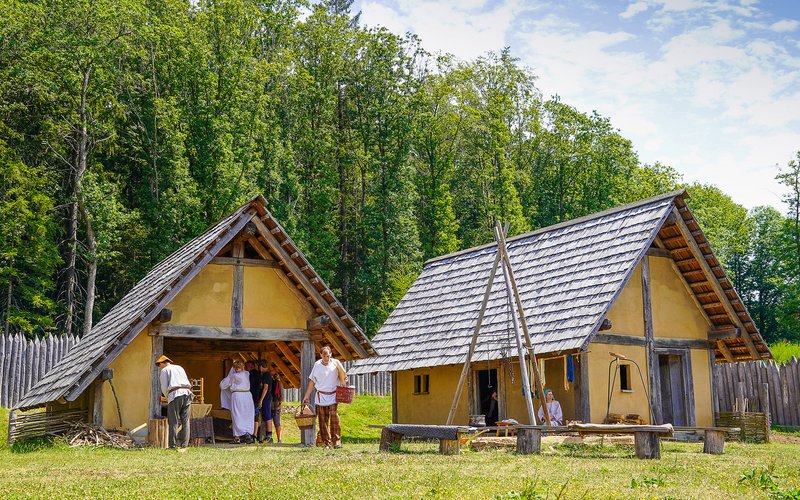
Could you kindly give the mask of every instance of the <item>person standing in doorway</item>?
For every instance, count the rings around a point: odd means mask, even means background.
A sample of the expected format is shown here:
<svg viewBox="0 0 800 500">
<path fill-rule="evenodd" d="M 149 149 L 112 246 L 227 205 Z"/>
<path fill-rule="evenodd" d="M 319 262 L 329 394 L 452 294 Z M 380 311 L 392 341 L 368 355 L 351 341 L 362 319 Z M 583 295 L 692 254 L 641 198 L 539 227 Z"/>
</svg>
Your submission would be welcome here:
<svg viewBox="0 0 800 500">
<path fill-rule="evenodd" d="M 303 400 L 303 404 L 308 404 L 311 393 L 316 388 L 315 406 L 318 417 L 319 437 L 325 447 L 329 448 L 333 446 L 341 448 L 341 432 L 336 399 L 336 388 L 339 381 L 346 383 L 347 377 L 338 360 L 332 358 L 332 352 L 329 346 L 324 346 L 320 351 L 321 359 L 316 361 L 309 377 L 309 384 Z"/>
<path fill-rule="evenodd" d="M 255 413 L 254 406 L 250 390 L 249 374 L 244 369 L 244 363 L 238 359 L 233 361 L 233 365 L 227 377 L 220 382 L 221 396 L 221 407 L 230 410 L 231 414 L 234 443 L 242 442 L 249 444 L 253 442 L 254 422 L 253 417 Z"/>
<path fill-rule="evenodd" d="M 258 385 L 260 389 L 257 399 L 256 410 L 258 414 L 259 411 L 262 418 L 265 431 L 265 435 L 264 440 L 268 443 L 273 443 L 272 432 L 272 422 L 273 418 L 272 409 L 272 404 L 273 378 L 269 370 L 269 362 L 265 359 L 259 360 L 258 375 Z"/>
<path fill-rule="evenodd" d="M 154 362 L 161 369 L 160 382 L 161 390 L 168 402 L 167 413 L 169 430 L 168 435 L 168 448 L 184 451 L 188 445 L 190 433 L 190 406 L 192 398 L 191 386 L 185 370 L 181 366 L 174 364 L 171 359 L 163 355 Z"/>
</svg>

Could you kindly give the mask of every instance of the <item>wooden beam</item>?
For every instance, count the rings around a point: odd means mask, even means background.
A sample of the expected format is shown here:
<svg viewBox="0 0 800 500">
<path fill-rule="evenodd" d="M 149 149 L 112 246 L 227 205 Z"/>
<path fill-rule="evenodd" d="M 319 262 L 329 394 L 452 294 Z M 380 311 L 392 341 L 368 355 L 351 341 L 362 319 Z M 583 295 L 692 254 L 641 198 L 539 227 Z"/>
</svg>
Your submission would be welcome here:
<svg viewBox="0 0 800 500">
<path fill-rule="evenodd" d="M 175 337 L 205 339 L 232 340 L 288 341 L 295 341 L 310 340 L 310 334 L 304 329 L 291 329 L 243 328 L 215 327 L 210 326 L 166 324 L 158 327 L 159 335 L 165 337 Z"/>
<path fill-rule="evenodd" d="M 231 311 L 231 325 L 233 329 L 241 329 L 243 322 L 244 278 L 244 268 L 240 263 L 233 266 L 233 285 Z M 232 254 L 235 259 L 242 259 L 244 256 L 244 241 L 238 241 L 233 244 Z"/>
<path fill-rule="evenodd" d="M 354 359 L 351 353 L 339 339 L 334 332 L 331 332 L 328 328 L 323 330 L 316 330 L 317 331 L 321 331 L 324 339 L 330 344 L 333 345 L 334 349 L 347 361 L 351 361 Z"/>
<path fill-rule="evenodd" d="M 661 396 L 658 357 L 655 352 L 654 331 L 653 327 L 652 312 L 650 278 L 649 257 L 645 255 L 641 261 L 643 314 L 647 367 L 648 365 L 650 420 L 650 424 L 661 424 L 663 420 L 661 405 Z"/>
<path fill-rule="evenodd" d="M 472 358 L 476 345 L 478 336 L 483 320 L 490 296 L 495 276 L 501 257 L 499 250 L 498 250 L 492 265 L 475 326 L 467 354 L 455 392 L 453 400 L 446 423 L 448 425 L 452 425 L 457 407 L 463 390 L 463 387 L 468 378 Z"/>
<path fill-rule="evenodd" d="M 159 367 L 155 365 L 155 360 L 159 358 L 164 353 L 163 348 L 163 338 L 159 335 L 150 335 L 151 345 L 150 376 L 151 376 L 150 385 L 149 419 L 158 418 L 161 416 L 161 404 L 160 399 L 161 395 L 160 378 L 160 371 Z"/>
<path fill-rule="evenodd" d="M 710 328 L 708 332 L 708 337 L 710 341 L 717 341 L 725 339 L 732 339 L 741 338 L 741 331 L 739 328 L 731 326 L 727 326 L 719 328 Z"/>
<path fill-rule="evenodd" d="M 277 366 L 279 370 L 283 373 L 284 377 L 292 383 L 296 387 L 300 387 L 300 380 L 293 370 L 292 370 L 277 356 L 272 356 L 270 361 Z"/>
<path fill-rule="evenodd" d="M 307 321 L 307 329 L 310 331 L 317 330 L 325 328 L 330 324 L 331 320 L 330 315 L 323 315 L 317 316 Z"/>
<path fill-rule="evenodd" d="M 309 315 L 315 314 L 314 309 L 306 296 L 297 289 L 295 284 L 279 266 L 274 269 L 279 278 L 298 299 L 303 308 L 306 310 Z M 260 241 L 255 238 L 248 239 L 248 241 L 251 245 L 262 258 L 272 260 L 272 254 L 262 245 Z"/>
<path fill-rule="evenodd" d="M 103 381 L 101 377 L 98 377 L 93 383 L 93 400 L 92 423 L 94 426 L 103 427 Z"/>
<path fill-rule="evenodd" d="M 653 338 L 652 344 L 654 348 L 671 348 L 708 349 L 710 345 L 708 340 L 704 339 L 670 338 L 664 337 Z M 646 337 L 620 334 L 606 334 L 598 333 L 592 339 L 592 343 L 617 345 L 640 346 L 646 347 L 648 343 Z"/>
<path fill-rule="evenodd" d="M 761 355 L 756 348 L 754 343 L 748 331 L 747 331 L 737 313 L 730 302 L 725 291 L 714 274 L 695 240 L 690 234 L 689 230 L 682 218 L 679 217 L 679 222 L 677 226 L 686 240 L 691 251 L 695 255 L 709 282 L 722 303 L 732 322 L 742 330 L 742 337 L 753 359 L 757 360 L 761 359 Z M 672 210 L 677 213 L 675 208 Z"/>
<path fill-rule="evenodd" d="M 253 221 L 259 229 L 262 236 L 274 252 L 284 256 L 284 262 L 288 270 L 292 272 L 304 287 L 306 292 L 310 294 L 318 304 L 333 321 L 334 325 L 340 330 L 342 334 L 349 342 L 357 353 L 363 358 L 369 357 L 369 353 L 366 350 L 350 331 L 349 327 L 343 323 L 330 304 L 323 298 L 318 290 L 311 284 L 309 280 L 299 269 L 298 265 L 288 256 L 278 240 L 257 216 L 253 216 Z"/>
<path fill-rule="evenodd" d="M 268 341 L 258 340 L 219 340 L 213 339 L 169 337 L 166 341 L 165 352 L 170 357 L 179 357 L 184 354 L 200 354 L 205 353 L 218 356 L 230 353 L 241 352 L 256 352 L 265 350 L 268 346 Z"/>
<path fill-rule="evenodd" d="M 498 250 L 501 254 L 503 273 L 506 284 L 509 302 L 512 298 L 511 293 L 516 304 L 519 321 L 524 335 L 530 361 L 533 367 L 534 381 L 542 406 L 545 423 L 551 426 L 551 421 L 544 394 L 537 360 L 533 348 L 528 328 L 523 305 L 521 300 L 506 246 L 505 237 L 498 221 L 495 225 L 495 237 L 497 241 Z M 515 316 L 513 323 L 517 336 L 523 385 L 523 390 L 529 415 L 529 422 L 533 425 L 536 421 L 530 390 L 530 384 L 527 377 L 523 351 L 521 345 Z"/>
<path fill-rule="evenodd" d="M 731 352 L 728 347 L 723 340 L 716 340 L 717 348 L 718 348 L 727 362 L 732 363 L 736 362 Z"/>
<path fill-rule="evenodd" d="M 300 396 L 301 402 L 304 397 L 309 385 L 309 377 L 315 362 L 315 356 L 314 343 L 310 340 L 302 341 L 301 352 L 301 362 L 300 389 Z M 312 446 L 315 444 L 316 428 L 316 421 L 315 424 L 311 429 L 300 431 L 301 437 L 301 444 L 305 446 Z M 314 409 L 314 390 L 310 396 L 310 403 Z"/>
<path fill-rule="evenodd" d="M 666 249 L 650 247 L 646 252 L 646 255 L 650 256 L 666 258 L 671 258 L 671 251 Z"/>
<path fill-rule="evenodd" d="M 242 266 L 247 267 L 255 267 L 278 268 L 278 261 L 247 258 L 227 257 L 214 257 L 209 264 Z"/>
<path fill-rule="evenodd" d="M 603 331 L 610 330 L 612 327 L 612 323 L 610 319 L 606 318 L 602 322 L 600 326 L 599 331 Z"/>
<path fill-rule="evenodd" d="M 578 357 L 578 368 L 579 384 L 578 391 L 580 399 L 580 404 L 576 407 L 580 409 L 581 419 L 584 423 L 591 423 L 590 388 L 590 379 L 588 361 L 589 356 L 587 351 L 581 351 Z"/>
<path fill-rule="evenodd" d="M 285 357 L 295 370 L 299 373 L 301 372 L 301 367 L 300 360 L 294 354 L 291 350 L 288 344 L 281 342 L 276 342 L 275 345 L 276 349 Z"/>
</svg>

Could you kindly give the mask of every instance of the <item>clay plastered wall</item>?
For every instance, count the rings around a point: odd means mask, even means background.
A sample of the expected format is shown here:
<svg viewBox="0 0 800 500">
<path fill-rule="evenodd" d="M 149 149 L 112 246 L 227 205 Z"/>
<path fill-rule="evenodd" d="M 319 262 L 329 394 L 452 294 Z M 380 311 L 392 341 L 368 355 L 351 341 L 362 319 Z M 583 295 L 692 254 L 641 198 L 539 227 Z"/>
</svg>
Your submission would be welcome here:
<svg viewBox="0 0 800 500">
<path fill-rule="evenodd" d="M 601 333 L 630 335 L 637 336 L 644 336 L 643 309 L 641 265 L 637 265 L 631 278 L 612 307 L 607 317 L 612 323 L 612 328 Z"/>
<path fill-rule="evenodd" d="M 131 343 L 109 366 L 113 371 L 113 382 L 119 402 L 123 428 L 132 429 L 142 424 L 146 424 L 148 419 L 150 400 L 150 379 L 151 340 L 145 328 Z M 109 428 L 117 428 L 120 424 L 115 400 L 109 382 L 103 382 L 103 426 Z"/>
<path fill-rule="evenodd" d="M 401 371 L 397 373 L 397 419 L 398 423 L 433 424 L 445 424 L 461 372 L 463 366 L 449 365 L 425 369 Z M 453 423 L 459 425 L 466 425 L 468 421 L 468 399 L 466 389 L 462 394 Z M 428 395 L 413 395 L 414 376 L 422 374 L 430 374 L 430 390 Z"/>
<path fill-rule="evenodd" d="M 605 421 L 608 404 L 608 376 L 609 364 L 613 359 L 608 353 L 612 352 L 623 355 L 636 362 L 641 368 L 645 384 L 649 383 L 646 359 L 646 350 L 644 346 L 628 346 L 609 344 L 591 344 L 588 355 L 590 387 L 590 401 L 591 421 L 595 423 L 601 423 Z M 639 414 L 646 422 L 650 423 L 648 401 L 638 371 L 631 362 L 631 374 L 632 392 L 621 392 L 618 375 L 611 400 L 610 412 L 621 414 Z"/>
<path fill-rule="evenodd" d="M 650 257 L 651 290 L 654 336 L 659 337 L 688 338 L 696 338 L 707 339 L 709 325 L 690 294 L 680 275 L 676 271 L 670 258 Z"/>
<path fill-rule="evenodd" d="M 696 424 L 698 426 L 714 426 L 711 386 L 709 358 L 707 350 L 697 349 L 691 349 L 692 374 L 694 389 Z"/>
<path fill-rule="evenodd" d="M 177 324 L 231 327 L 231 314 L 233 270 L 233 266 L 209 264 L 199 272 L 170 303 L 167 307 L 173 311 L 171 323 Z"/>
<path fill-rule="evenodd" d="M 310 316 L 300 299 L 284 284 L 278 276 L 276 270 L 268 268 L 244 267 L 243 323 L 243 327 L 282 328 L 306 328 L 306 323 Z M 227 307 L 230 309 L 230 299 Z"/>
</svg>

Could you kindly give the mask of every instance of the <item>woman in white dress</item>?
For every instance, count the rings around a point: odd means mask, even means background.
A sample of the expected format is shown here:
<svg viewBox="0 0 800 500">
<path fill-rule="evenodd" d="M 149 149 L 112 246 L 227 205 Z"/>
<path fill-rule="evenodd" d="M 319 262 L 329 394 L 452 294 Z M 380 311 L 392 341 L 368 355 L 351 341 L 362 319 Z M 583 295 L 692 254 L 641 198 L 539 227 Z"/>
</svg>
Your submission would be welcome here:
<svg viewBox="0 0 800 500">
<path fill-rule="evenodd" d="M 252 442 L 252 435 L 254 431 L 254 417 L 255 409 L 250 391 L 249 373 L 244 370 L 244 363 L 240 360 L 235 360 L 229 374 L 220 382 L 221 394 L 221 406 L 231 411 L 233 436 L 236 444 L 243 438 L 247 442 Z"/>
<path fill-rule="evenodd" d="M 550 417 L 551 425 L 555 426 L 559 426 L 563 424 L 563 413 L 559 402 L 555 400 L 551 389 L 547 388 L 544 392 L 548 413 Z M 538 414 L 539 418 L 543 425 L 545 425 L 544 414 L 542 406 L 539 407 Z"/>
</svg>

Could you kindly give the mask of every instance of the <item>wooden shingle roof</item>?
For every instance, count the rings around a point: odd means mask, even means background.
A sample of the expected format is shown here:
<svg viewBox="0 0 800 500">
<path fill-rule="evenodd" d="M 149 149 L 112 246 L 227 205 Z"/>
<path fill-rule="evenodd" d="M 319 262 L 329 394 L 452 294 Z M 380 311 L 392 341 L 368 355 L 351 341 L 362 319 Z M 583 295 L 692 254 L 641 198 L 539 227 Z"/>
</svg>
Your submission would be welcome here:
<svg viewBox="0 0 800 500">
<path fill-rule="evenodd" d="M 685 191 L 678 191 L 615 208 L 507 239 L 508 249 L 535 350 L 539 353 L 572 351 L 585 348 L 599 329 L 608 312 L 651 245 L 658 244 L 659 232 L 677 225 L 675 212 L 679 207 L 683 215 Z M 393 371 L 464 363 L 488 277 L 497 249 L 493 243 L 429 260 L 420 275 L 372 340 L 381 356 L 357 361 L 348 373 L 356 374 L 380 371 Z M 509 307 L 502 272 L 497 272 L 473 360 L 499 359 L 514 355 L 515 347 Z M 740 308 L 755 340 L 760 343 L 759 352 L 768 353 L 740 300 Z M 727 323 L 720 317 L 719 324 L 733 324 L 733 317 Z M 732 298 L 736 293 L 731 287 L 727 292 Z"/>
<path fill-rule="evenodd" d="M 292 285 L 301 290 L 314 309 L 325 315 L 329 311 L 337 316 L 324 333 L 325 337 L 334 344 L 342 357 L 349 359 L 378 355 L 361 329 L 345 310 L 293 241 L 265 207 L 266 203 L 263 197 L 257 196 L 202 234 L 184 245 L 156 266 L 143 278 L 94 326 L 89 334 L 81 339 L 58 364 L 33 387 L 15 407 L 21 409 L 36 407 L 62 398 L 68 401 L 74 401 L 89 385 L 196 275 L 249 224 L 255 225 L 255 235 L 279 263 L 278 270 L 286 275 Z"/>
</svg>

